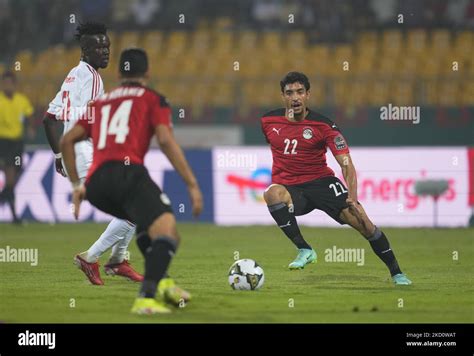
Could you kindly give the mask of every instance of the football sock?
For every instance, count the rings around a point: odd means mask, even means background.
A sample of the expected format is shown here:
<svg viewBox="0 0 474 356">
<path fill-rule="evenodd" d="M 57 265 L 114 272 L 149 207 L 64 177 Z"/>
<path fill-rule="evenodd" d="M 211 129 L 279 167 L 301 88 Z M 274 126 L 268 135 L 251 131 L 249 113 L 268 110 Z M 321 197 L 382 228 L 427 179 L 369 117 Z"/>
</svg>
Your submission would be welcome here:
<svg viewBox="0 0 474 356">
<path fill-rule="evenodd" d="M 140 251 L 145 258 L 147 251 L 147 250 L 151 245 L 151 241 L 147 233 L 146 232 L 142 232 L 137 234 L 137 238 L 136 240 L 138 247 Z"/>
<path fill-rule="evenodd" d="M 301 233 L 299 228 L 295 217 L 293 213 L 290 213 L 287 205 L 283 203 L 279 203 L 277 204 L 268 206 L 268 210 L 278 225 L 288 238 L 295 244 L 298 249 L 312 249 L 310 245 L 305 241 Z"/>
<path fill-rule="evenodd" d="M 139 295 L 145 298 L 154 298 L 156 293 L 157 286 L 159 282 L 166 274 L 169 265 L 176 250 L 177 244 L 175 240 L 169 237 L 161 236 L 151 242 L 150 248 L 148 248 L 145 257 L 145 271 L 144 280 L 142 283 Z M 144 238 L 143 234 L 141 238 Z"/>
<path fill-rule="evenodd" d="M 135 233 L 136 228 L 128 223 L 130 225 L 131 229 L 128 230 L 125 234 L 112 248 L 112 252 L 109 261 L 109 263 L 121 263 L 126 257 L 127 250 L 130 243 Z"/>
<path fill-rule="evenodd" d="M 121 240 L 126 238 L 130 231 L 135 229 L 135 226 L 133 226 L 125 220 L 114 218 L 109 224 L 106 229 L 101 235 L 97 241 L 89 248 L 85 257 L 86 261 L 90 263 L 96 262 L 101 255 L 107 250 L 113 246 Z"/>
<path fill-rule="evenodd" d="M 373 250 L 378 257 L 385 263 L 389 270 L 392 276 L 397 274 L 402 273 L 399 267 L 398 263 L 394 254 L 391 248 L 388 240 L 383 232 L 376 227 L 374 234 L 368 240 Z"/>
<path fill-rule="evenodd" d="M 138 247 L 144 257 L 146 254 L 147 249 L 151 246 L 151 241 L 146 232 L 141 233 L 137 234 L 137 238 L 136 240 Z M 165 278 L 170 278 L 169 274 L 168 273 L 164 273 L 166 274 L 162 277 Z"/>
</svg>

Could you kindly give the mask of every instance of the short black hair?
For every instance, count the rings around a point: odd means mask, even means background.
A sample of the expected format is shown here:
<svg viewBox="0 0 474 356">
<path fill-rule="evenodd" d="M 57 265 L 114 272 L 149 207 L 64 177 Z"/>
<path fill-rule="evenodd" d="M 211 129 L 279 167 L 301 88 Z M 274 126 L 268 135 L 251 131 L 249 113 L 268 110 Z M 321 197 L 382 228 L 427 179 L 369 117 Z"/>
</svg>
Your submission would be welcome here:
<svg viewBox="0 0 474 356">
<path fill-rule="evenodd" d="M 130 48 L 122 51 L 120 58 L 119 65 L 119 71 L 123 77 L 140 77 L 144 75 L 148 70 L 148 59 L 145 50 L 138 48 Z"/>
<path fill-rule="evenodd" d="M 286 75 L 280 82 L 281 91 L 283 94 L 284 90 L 284 89 L 287 84 L 298 83 L 303 84 L 307 92 L 310 88 L 310 84 L 308 78 L 304 73 L 294 71 L 286 74 Z"/>
<path fill-rule="evenodd" d="M 106 35 L 107 33 L 107 29 L 105 25 L 105 24 L 97 22 L 87 22 L 83 23 L 80 23 L 78 27 L 77 25 L 75 37 L 79 42 L 83 36 L 86 35 Z"/>
<path fill-rule="evenodd" d="M 3 81 L 4 80 L 8 78 L 12 79 L 15 83 L 16 81 L 16 75 L 13 71 L 9 70 L 5 70 L 1 77 Z"/>
</svg>

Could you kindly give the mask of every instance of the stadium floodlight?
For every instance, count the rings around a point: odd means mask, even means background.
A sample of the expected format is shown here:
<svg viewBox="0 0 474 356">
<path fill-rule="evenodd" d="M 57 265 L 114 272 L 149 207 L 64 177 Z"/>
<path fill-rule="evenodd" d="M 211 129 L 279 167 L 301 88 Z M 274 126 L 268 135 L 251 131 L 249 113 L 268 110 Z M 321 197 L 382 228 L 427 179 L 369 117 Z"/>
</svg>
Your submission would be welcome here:
<svg viewBox="0 0 474 356">
<path fill-rule="evenodd" d="M 415 182 L 415 193 L 420 196 L 426 196 L 428 195 L 432 197 L 434 202 L 433 211 L 434 227 L 438 227 L 438 210 L 437 206 L 439 197 L 447 190 L 449 185 L 448 180 L 443 179 L 439 180 L 420 180 Z"/>
</svg>

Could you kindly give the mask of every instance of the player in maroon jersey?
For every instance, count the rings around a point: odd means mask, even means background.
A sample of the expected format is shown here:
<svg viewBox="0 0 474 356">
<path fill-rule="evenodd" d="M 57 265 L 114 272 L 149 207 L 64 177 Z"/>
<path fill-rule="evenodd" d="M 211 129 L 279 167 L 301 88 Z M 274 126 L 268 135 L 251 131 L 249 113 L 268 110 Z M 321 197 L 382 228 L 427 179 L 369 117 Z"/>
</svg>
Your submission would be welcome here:
<svg viewBox="0 0 474 356">
<path fill-rule="evenodd" d="M 316 253 L 303 237 L 297 224 L 295 216 L 304 215 L 316 209 L 322 210 L 341 224 L 349 224 L 367 239 L 375 253 L 387 266 L 396 285 L 408 285 L 412 282 L 402 273 L 386 236 L 368 217 L 357 198 L 357 184 L 356 171 L 352 161 L 346 141 L 339 129 L 331 120 L 309 109 L 307 105 L 310 94 L 310 83 L 305 74 L 297 72 L 289 72 L 280 83 L 285 107 L 268 112 L 261 119 L 262 131 L 271 148 L 273 158 L 272 183 L 263 193 L 270 213 L 284 233 L 296 246 L 299 250 L 297 257 L 289 266 L 290 269 L 302 269 L 306 264 L 315 262 L 317 258 Z M 339 164 L 348 187 L 335 176 L 333 171 L 327 166 L 325 154 L 328 147 Z"/>
<path fill-rule="evenodd" d="M 119 218 L 131 221 L 137 225 L 137 243 L 145 258 L 145 274 L 138 297 L 132 308 L 132 313 L 141 314 L 167 313 L 171 310 L 155 299 L 157 287 L 165 278 L 168 267 L 177 249 L 180 237 L 176 229 L 176 223 L 169 200 L 151 178 L 143 164 L 152 137 L 156 136 L 163 152 L 187 184 L 193 208 L 193 215 L 198 216 L 202 210 L 202 195 L 196 179 L 172 133 L 171 110 L 165 98 L 145 86 L 148 64 L 146 53 L 140 49 L 129 49 L 122 52 L 120 62 L 121 85 L 97 99 L 92 105 L 91 109 L 62 139 L 61 146 L 64 160 L 73 188 L 74 216 L 78 218 L 80 203 L 87 196 L 88 201 L 101 210 Z M 79 180 L 75 164 L 74 143 L 90 137 L 94 146 L 93 162 L 87 176 L 85 186 Z M 189 293 L 172 284 L 163 287 L 163 298 L 175 305 L 190 299 Z"/>
</svg>

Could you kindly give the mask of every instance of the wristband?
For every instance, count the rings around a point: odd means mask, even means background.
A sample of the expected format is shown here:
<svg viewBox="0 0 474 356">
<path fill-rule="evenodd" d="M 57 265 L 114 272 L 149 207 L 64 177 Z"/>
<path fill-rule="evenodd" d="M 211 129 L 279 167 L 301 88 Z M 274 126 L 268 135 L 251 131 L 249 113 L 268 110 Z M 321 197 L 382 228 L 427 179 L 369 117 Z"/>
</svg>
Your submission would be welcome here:
<svg viewBox="0 0 474 356">
<path fill-rule="evenodd" d="M 62 153 L 60 152 L 58 153 L 56 153 L 54 154 L 56 159 L 61 159 L 62 157 Z"/>
<path fill-rule="evenodd" d="M 75 182 L 72 182 L 72 186 L 73 190 L 75 190 L 81 187 L 82 185 L 82 184 L 81 180 L 79 180 Z"/>
</svg>

